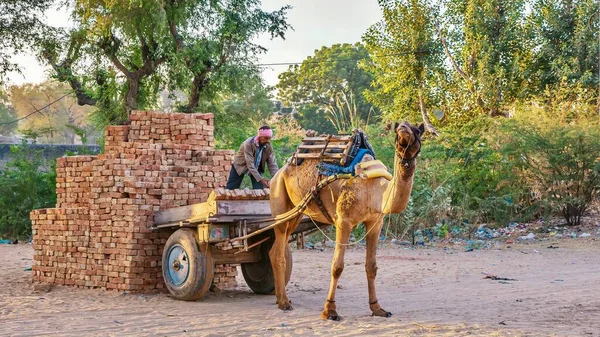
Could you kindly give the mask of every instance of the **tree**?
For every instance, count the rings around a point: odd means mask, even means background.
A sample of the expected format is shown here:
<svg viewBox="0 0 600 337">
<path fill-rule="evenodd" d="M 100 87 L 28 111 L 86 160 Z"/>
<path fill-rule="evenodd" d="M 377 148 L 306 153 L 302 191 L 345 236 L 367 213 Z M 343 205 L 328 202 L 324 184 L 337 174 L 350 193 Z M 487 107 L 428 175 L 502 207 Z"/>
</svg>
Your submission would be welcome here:
<svg viewBox="0 0 600 337">
<path fill-rule="evenodd" d="M 31 222 L 29 218 L 30 212 L 35 209 L 54 207 L 56 202 L 56 176 L 54 164 L 43 158 L 41 151 L 29 146 L 25 140 L 21 145 L 11 146 L 12 160 L 7 163 L 5 168 L 0 171 L 0 236 L 14 238 L 31 237 Z"/>
<path fill-rule="evenodd" d="M 262 82 L 262 79 L 257 75 L 247 79 L 235 94 L 231 93 L 220 95 L 219 102 L 207 110 L 214 112 L 215 118 L 215 124 L 219 126 L 215 131 L 216 146 L 219 148 L 230 149 L 237 149 L 244 140 L 250 136 L 254 135 L 259 126 L 265 124 L 265 120 L 272 114 L 275 108 L 271 100 L 270 87 L 266 87 Z"/>
<path fill-rule="evenodd" d="M 600 49 L 598 44 L 600 28 L 600 2 L 593 0 L 572 0 L 568 1 L 550 0 L 533 0 L 529 30 L 531 39 L 535 42 L 536 48 L 533 60 L 529 69 L 529 73 L 533 81 L 532 93 L 541 93 L 549 86 L 555 86 L 565 82 L 571 86 L 580 85 L 585 88 L 597 90 L 599 69 Z"/>
<path fill-rule="evenodd" d="M 20 71 L 16 64 L 10 61 L 11 55 L 17 53 L 25 51 L 32 41 L 38 40 L 47 28 L 41 20 L 44 11 L 48 9 L 54 0 L 0 0 L 0 84 L 3 83 L 5 75 L 11 71 Z"/>
<path fill-rule="evenodd" d="M 582 217 L 590 207 L 600 196 L 600 160 L 597 155 L 600 151 L 600 127 L 591 123 L 585 129 L 578 125 L 558 125 L 554 124 L 549 127 L 542 127 L 534 125 L 508 125 L 511 133 L 502 139 L 505 143 L 503 151 L 510 157 L 515 165 L 515 174 L 537 194 L 541 197 L 542 202 L 546 203 L 555 211 L 561 211 L 568 225 L 579 225 Z"/>
<path fill-rule="evenodd" d="M 279 82 L 276 86 L 279 98 L 288 106 L 293 106 L 301 117 L 300 121 L 309 122 L 302 127 L 317 129 L 323 133 L 332 127 L 322 125 L 322 121 L 317 122 L 311 117 L 325 117 L 325 111 L 335 108 L 336 102 L 341 97 L 354 97 L 356 108 L 363 122 L 378 118 L 378 112 L 371 103 L 366 100 L 363 93 L 370 85 L 373 80 L 372 75 L 359 67 L 359 62 L 369 60 L 369 54 L 361 43 L 353 44 L 337 44 L 330 47 L 323 47 L 315 52 L 314 56 L 310 56 L 298 66 L 292 66 L 285 72 L 279 75 Z"/>
<path fill-rule="evenodd" d="M 53 81 L 49 81 L 39 84 L 27 84 L 20 86 L 9 86 L 11 104 L 18 118 L 25 118 L 18 123 L 19 129 L 26 130 L 39 134 L 39 141 L 57 144 L 73 144 L 76 140 L 76 135 L 73 131 L 73 127 L 79 128 L 91 133 L 93 129 L 87 120 L 92 108 L 79 106 L 72 97 L 61 98 L 70 91 L 68 85 Z M 29 115 L 34 111 L 39 109 L 38 113 Z"/>
<path fill-rule="evenodd" d="M 446 56 L 451 63 L 454 71 L 453 80 L 454 85 L 448 88 L 454 88 L 453 97 L 457 102 L 467 102 L 466 108 L 474 114 L 485 114 L 491 116 L 507 115 L 506 107 L 522 97 L 526 83 L 524 72 L 524 64 L 530 60 L 533 47 L 526 39 L 525 29 L 525 0 L 510 1 L 494 0 L 446 0 L 444 20 L 448 27 L 443 28 L 439 22 L 437 27 L 440 42 L 443 46 Z M 469 93 L 466 97 L 461 92 Z"/>
<path fill-rule="evenodd" d="M 156 104 L 158 89 L 183 90 L 190 99 L 181 109 L 191 113 L 200 109 L 201 100 L 210 101 L 216 98 L 217 93 L 238 90 L 241 79 L 257 74 L 256 55 L 267 50 L 251 41 L 260 33 L 270 33 L 272 37 L 283 37 L 288 27 L 286 20 L 287 6 L 272 12 L 261 11 L 259 0 L 188 1 L 172 0 L 117 1 L 73 0 L 73 18 L 77 26 L 70 31 L 46 41 L 41 55 L 55 71 L 57 80 L 69 83 L 81 104 L 98 106 L 102 122 L 123 122 L 131 110 L 151 107 Z"/>
<path fill-rule="evenodd" d="M 9 136 L 13 134 L 16 129 L 17 123 L 13 121 L 17 118 L 14 109 L 10 105 L 8 99 L 4 93 L 4 92 L 0 91 L 0 136 Z"/>
<path fill-rule="evenodd" d="M 407 118 L 413 112 L 419 111 L 426 128 L 430 133 L 438 134 L 429 117 L 429 108 L 439 106 L 441 98 L 440 83 L 443 79 L 444 73 L 440 47 L 434 39 L 434 20 L 438 14 L 436 9 L 426 0 L 403 0 L 383 1 L 378 1 L 383 11 L 383 20 L 369 28 L 363 37 L 372 59 L 371 64 L 365 64 L 365 68 L 374 74 L 376 86 L 367 95 L 368 99 L 384 111 L 388 119 Z"/>
</svg>

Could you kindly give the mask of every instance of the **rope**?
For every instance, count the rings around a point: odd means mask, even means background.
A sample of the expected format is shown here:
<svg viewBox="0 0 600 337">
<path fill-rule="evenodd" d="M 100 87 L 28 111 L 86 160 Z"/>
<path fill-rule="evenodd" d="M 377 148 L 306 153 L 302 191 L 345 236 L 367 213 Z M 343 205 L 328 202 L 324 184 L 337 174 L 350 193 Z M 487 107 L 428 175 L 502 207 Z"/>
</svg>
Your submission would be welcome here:
<svg viewBox="0 0 600 337">
<path fill-rule="evenodd" d="M 355 245 L 359 243 L 366 238 L 366 237 L 376 226 L 377 225 L 372 225 L 362 238 L 354 242 L 345 243 L 339 243 L 339 245 L 344 246 L 351 246 Z M 311 216 L 307 215 L 311 221 L 312 221 L 315 226 L 329 241 L 333 241 L 316 223 Z M 391 197 L 395 192 L 396 185 L 393 185 L 391 193 L 389 193 L 387 199 L 386 199 L 382 209 L 386 208 Z M 379 215 L 379 217 L 374 223 L 376 224 L 380 222 L 384 216 L 385 216 L 383 212 Z"/>
</svg>

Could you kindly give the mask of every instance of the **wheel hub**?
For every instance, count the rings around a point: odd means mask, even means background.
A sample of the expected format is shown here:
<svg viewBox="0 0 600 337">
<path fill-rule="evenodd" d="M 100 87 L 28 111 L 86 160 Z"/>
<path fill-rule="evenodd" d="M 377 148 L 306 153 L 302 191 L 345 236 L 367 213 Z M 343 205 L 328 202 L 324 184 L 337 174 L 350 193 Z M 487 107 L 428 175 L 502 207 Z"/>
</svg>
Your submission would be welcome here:
<svg viewBox="0 0 600 337">
<path fill-rule="evenodd" d="M 168 266 L 167 274 L 173 285 L 180 286 L 184 284 L 187 280 L 189 276 L 190 266 L 189 258 L 188 254 L 185 249 L 180 245 L 178 244 L 171 247 L 167 253 L 168 261 Z"/>
</svg>

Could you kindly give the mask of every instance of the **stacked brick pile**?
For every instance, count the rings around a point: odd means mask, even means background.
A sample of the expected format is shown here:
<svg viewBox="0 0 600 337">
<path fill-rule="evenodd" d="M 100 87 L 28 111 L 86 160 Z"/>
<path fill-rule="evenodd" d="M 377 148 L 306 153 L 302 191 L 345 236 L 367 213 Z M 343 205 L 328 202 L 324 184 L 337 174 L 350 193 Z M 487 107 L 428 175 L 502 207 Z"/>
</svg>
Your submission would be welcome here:
<svg viewBox="0 0 600 337">
<path fill-rule="evenodd" d="M 224 188 L 216 188 L 211 196 L 215 200 L 269 200 L 270 196 L 270 189 L 248 189 L 250 188 L 243 189 L 227 190 Z"/>
<path fill-rule="evenodd" d="M 210 192 L 224 185 L 234 152 L 229 150 L 215 151 L 212 114 L 169 114 L 145 111 L 134 111 L 130 117 L 130 126 L 108 126 L 105 133 L 105 153 L 97 156 L 78 156 L 57 159 L 57 208 L 32 211 L 31 216 L 33 227 L 35 253 L 33 271 L 33 282 L 50 283 L 144 292 L 155 291 L 164 287 L 161 270 L 161 253 L 169 233 L 154 233 L 149 230 L 155 211 L 206 201 Z M 232 266 L 217 266 L 215 281 L 230 285 L 235 278 Z"/>
<path fill-rule="evenodd" d="M 220 290 L 237 286 L 236 275 L 237 277 L 237 265 L 233 264 L 224 264 L 222 265 L 215 266 L 214 271 L 213 286 L 212 290 Z"/>
<path fill-rule="evenodd" d="M 56 170 L 57 176 L 56 180 L 57 208 L 68 208 L 87 207 L 90 191 L 90 187 L 92 172 L 92 160 L 96 157 L 92 156 L 75 156 L 73 157 L 66 157 L 58 158 Z"/>
</svg>

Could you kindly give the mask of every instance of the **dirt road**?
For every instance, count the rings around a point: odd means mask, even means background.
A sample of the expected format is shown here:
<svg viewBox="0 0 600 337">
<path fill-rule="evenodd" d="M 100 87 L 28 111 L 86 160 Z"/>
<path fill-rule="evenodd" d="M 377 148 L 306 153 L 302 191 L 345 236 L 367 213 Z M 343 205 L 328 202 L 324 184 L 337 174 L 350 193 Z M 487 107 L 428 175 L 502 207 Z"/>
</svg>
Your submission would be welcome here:
<svg viewBox="0 0 600 337">
<path fill-rule="evenodd" d="M 92 335 L 145 336 L 441 336 L 579 336 L 600 337 L 600 241 L 566 240 L 508 247 L 500 244 L 497 249 L 466 252 L 460 249 L 389 247 L 379 250 L 378 296 L 383 308 L 395 314 L 389 319 L 369 316 L 363 249 L 350 250 L 346 256 L 346 265 L 337 294 L 338 313 L 345 318 L 340 322 L 323 321 L 319 317 L 327 292 L 332 251 L 294 251 L 294 272 L 287 288 L 295 310 L 285 313 L 277 309 L 274 296 L 253 295 L 240 276 L 238 289 L 209 295 L 206 299 L 196 302 L 176 301 L 166 294 L 140 295 L 62 287 L 54 287 L 49 292 L 32 290 L 29 272 L 23 269 L 31 266 L 33 251 L 30 245 L 0 245 L 0 335 L 17 336 L 49 335 L 72 336 Z M 518 281 L 502 281 L 484 279 L 485 272 Z M 559 248 L 549 249 L 550 244 Z"/>
</svg>

